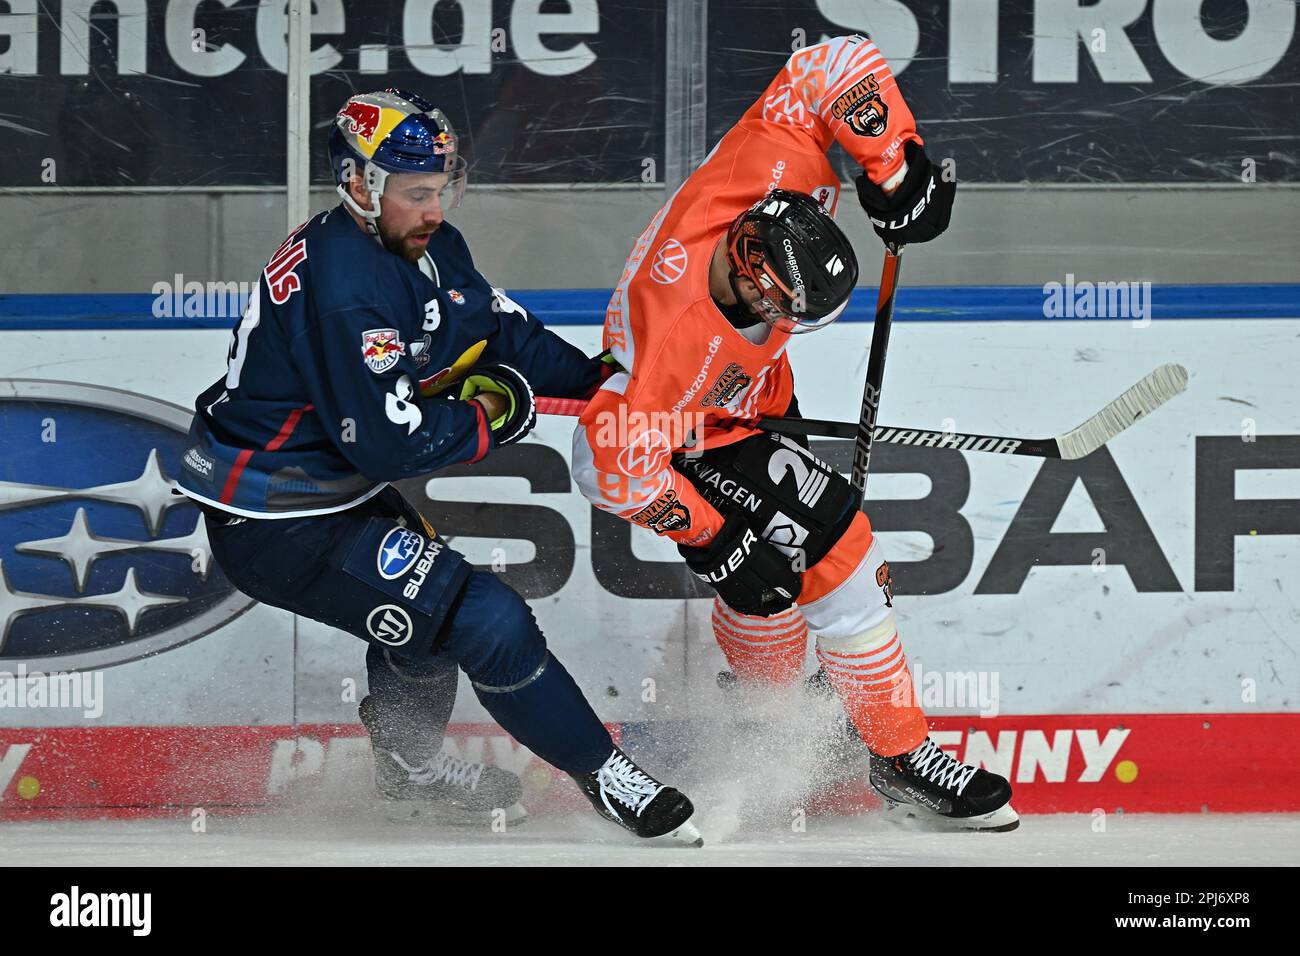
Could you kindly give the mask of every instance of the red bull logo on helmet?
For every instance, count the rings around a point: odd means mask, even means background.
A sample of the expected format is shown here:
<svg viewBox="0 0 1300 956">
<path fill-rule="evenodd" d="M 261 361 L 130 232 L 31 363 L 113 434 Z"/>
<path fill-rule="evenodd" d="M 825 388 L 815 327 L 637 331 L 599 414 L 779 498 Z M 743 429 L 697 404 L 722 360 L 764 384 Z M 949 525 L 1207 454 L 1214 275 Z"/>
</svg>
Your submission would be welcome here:
<svg viewBox="0 0 1300 956">
<path fill-rule="evenodd" d="M 348 121 L 348 131 L 352 133 L 369 144 L 373 144 L 381 119 L 382 113 L 381 107 L 361 102 L 349 101 L 338 115 L 339 119 Z"/>
<path fill-rule="evenodd" d="M 448 131 L 443 130 L 437 133 L 433 140 L 433 150 L 435 155 L 445 155 L 454 152 L 456 148 L 455 139 Z"/>
</svg>

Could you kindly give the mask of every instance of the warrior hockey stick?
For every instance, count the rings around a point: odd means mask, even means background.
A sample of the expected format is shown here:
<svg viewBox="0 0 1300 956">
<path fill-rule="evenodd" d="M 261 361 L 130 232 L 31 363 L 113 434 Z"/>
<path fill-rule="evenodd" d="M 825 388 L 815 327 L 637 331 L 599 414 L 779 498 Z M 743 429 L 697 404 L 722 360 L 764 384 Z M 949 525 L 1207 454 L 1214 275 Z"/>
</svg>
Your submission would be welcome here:
<svg viewBox="0 0 1300 956">
<path fill-rule="evenodd" d="M 1182 365 L 1169 363 L 1158 367 L 1082 424 L 1053 438 L 1039 439 L 946 432 L 878 426 L 873 440 L 880 442 L 967 451 L 974 451 L 1077 460 L 1092 453 L 1135 422 L 1185 390 L 1189 374 Z M 780 433 L 850 439 L 857 437 L 859 425 L 851 423 L 799 418 L 764 418 L 757 423 L 759 428 Z"/>
<path fill-rule="evenodd" d="M 901 246 L 890 244 L 887 248 L 883 265 L 859 421 L 854 434 L 855 448 L 850 477 L 859 509 L 864 503 L 870 456 L 876 433 L 875 424 L 878 413 L 885 361 L 897 287 L 901 266 Z"/>
<path fill-rule="evenodd" d="M 876 426 L 873 440 L 877 442 L 956 450 L 1067 459 L 1082 458 L 1099 448 L 1135 422 L 1186 389 L 1188 371 L 1179 364 L 1166 364 L 1156 369 L 1082 424 L 1053 438 L 1036 439 L 914 429 L 885 425 Z M 855 423 L 813 419 L 775 417 L 758 420 L 757 425 L 760 429 L 787 434 L 846 439 L 856 439 L 859 425 Z M 579 415 L 586 404 L 586 399 L 538 398 L 538 411 L 544 414 Z"/>
</svg>

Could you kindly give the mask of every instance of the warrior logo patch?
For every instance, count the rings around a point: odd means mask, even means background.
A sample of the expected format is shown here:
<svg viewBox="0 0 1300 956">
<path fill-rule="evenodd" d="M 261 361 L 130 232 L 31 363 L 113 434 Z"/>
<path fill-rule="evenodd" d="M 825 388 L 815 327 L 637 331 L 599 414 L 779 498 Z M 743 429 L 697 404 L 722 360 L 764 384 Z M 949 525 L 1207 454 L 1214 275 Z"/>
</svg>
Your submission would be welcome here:
<svg viewBox="0 0 1300 956">
<path fill-rule="evenodd" d="M 880 86 L 873 73 L 836 98 L 831 108 L 832 115 L 846 123 L 857 135 L 875 137 L 882 135 L 887 128 L 888 110 L 883 98 L 879 95 Z"/>
</svg>

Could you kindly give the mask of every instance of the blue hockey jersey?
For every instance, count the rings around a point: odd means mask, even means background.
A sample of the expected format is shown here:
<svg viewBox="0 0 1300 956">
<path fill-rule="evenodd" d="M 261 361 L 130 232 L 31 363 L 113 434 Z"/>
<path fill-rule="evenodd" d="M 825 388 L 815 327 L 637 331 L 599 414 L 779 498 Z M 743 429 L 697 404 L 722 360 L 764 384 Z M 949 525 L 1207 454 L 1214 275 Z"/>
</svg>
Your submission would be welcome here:
<svg viewBox="0 0 1300 956">
<path fill-rule="evenodd" d="M 261 273 L 257 290 L 234 332 L 226 374 L 200 395 L 177 485 L 189 497 L 229 512 L 264 519 L 319 514 L 348 509 L 379 491 L 389 481 L 429 473 L 453 463 L 479 461 L 494 445 L 481 405 L 459 400 L 454 386 L 474 364 L 505 363 L 523 373 L 538 395 L 583 396 L 600 380 L 599 365 L 544 327 L 537 318 L 479 275 L 461 233 L 445 221 L 432 235 L 418 267 L 389 252 L 367 234 L 341 206 L 315 216 L 285 240 Z"/>
</svg>

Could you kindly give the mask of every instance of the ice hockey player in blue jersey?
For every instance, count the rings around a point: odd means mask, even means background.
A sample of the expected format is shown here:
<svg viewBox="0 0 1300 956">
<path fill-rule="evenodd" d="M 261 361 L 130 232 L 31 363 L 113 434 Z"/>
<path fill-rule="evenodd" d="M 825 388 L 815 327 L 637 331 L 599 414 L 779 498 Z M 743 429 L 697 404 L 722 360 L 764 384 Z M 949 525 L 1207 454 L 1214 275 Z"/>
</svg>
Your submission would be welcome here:
<svg viewBox="0 0 1300 956">
<path fill-rule="evenodd" d="M 440 752 L 460 667 L 491 717 L 533 753 L 572 776 L 600 814 L 637 834 L 699 844 L 689 799 L 647 774 L 618 749 L 560 661 L 551 652 L 527 604 L 494 574 L 476 570 L 388 483 L 472 461 L 525 437 L 536 420 L 534 394 L 582 397 L 601 381 L 601 365 L 544 328 L 540 321 L 477 273 L 464 238 L 443 216 L 458 204 L 467 179 L 455 132 L 442 113 L 421 97 L 397 89 L 349 98 L 332 125 L 329 152 L 342 203 L 297 228 L 271 257 L 229 346 L 227 375 L 200 394 L 177 486 L 203 510 L 213 555 L 234 586 L 260 601 L 345 630 L 367 641 L 368 694 L 359 709 L 372 741 L 380 793 L 437 819 L 440 809 L 516 812 L 520 781 L 500 768 L 462 761 Z"/>
</svg>

